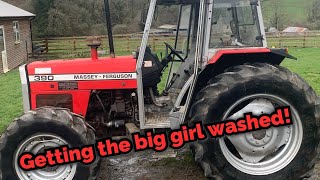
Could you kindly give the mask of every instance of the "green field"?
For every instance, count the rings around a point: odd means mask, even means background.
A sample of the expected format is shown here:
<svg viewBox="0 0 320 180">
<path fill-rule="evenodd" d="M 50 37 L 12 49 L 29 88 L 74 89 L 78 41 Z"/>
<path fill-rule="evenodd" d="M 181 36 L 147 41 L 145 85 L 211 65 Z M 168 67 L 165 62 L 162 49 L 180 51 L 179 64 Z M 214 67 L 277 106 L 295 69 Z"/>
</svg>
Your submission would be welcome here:
<svg viewBox="0 0 320 180">
<path fill-rule="evenodd" d="M 3 92 L 0 96 L 0 101 L 2 102 L 0 108 L 0 131 L 2 132 L 13 119 L 17 117 L 23 112 L 22 103 L 22 99 L 20 81 L 19 74 L 18 70 L 14 70 L 4 75 L 0 75 L 0 92 Z M 293 49 L 289 50 L 291 54 L 295 56 L 299 59 L 298 61 L 286 60 L 283 64 L 283 66 L 287 67 L 294 72 L 297 73 L 307 80 L 316 91 L 320 95 L 320 49 L 310 48 L 304 49 Z"/>
<path fill-rule="evenodd" d="M 293 55 L 298 58 L 298 61 L 286 60 L 282 65 L 288 68 L 292 71 L 298 74 L 308 81 L 309 84 L 314 88 L 316 92 L 320 95 L 320 49 L 312 48 L 307 48 L 303 49 L 289 49 L 289 53 Z"/>
</svg>

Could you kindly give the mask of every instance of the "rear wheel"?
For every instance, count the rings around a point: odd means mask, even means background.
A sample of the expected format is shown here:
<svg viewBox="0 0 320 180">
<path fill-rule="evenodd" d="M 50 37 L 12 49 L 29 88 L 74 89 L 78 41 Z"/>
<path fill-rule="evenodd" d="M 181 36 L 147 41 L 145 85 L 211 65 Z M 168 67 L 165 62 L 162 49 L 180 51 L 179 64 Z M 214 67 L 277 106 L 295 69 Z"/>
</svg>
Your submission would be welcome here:
<svg viewBox="0 0 320 180">
<path fill-rule="evenodd" d="M 269 128 L 269 129 L 201 141 L 195 143 L 191 145 L 196 160 L 203 168 L 207 177 L 222 179 L 298 179 L 310 176 L 310 173 L 316 162 L 316 156 L 318 156 L 320 115 L 320 103 L 319 99 L 313 90 L 303 79 L 296 75 L 281 67 L 277 67 L 267 64 L 256 64 L 252 65 L 244 65 L 231 68 L 224 73 L 211 80 L 208 85 L 199 93 L 191 110 L 192 120 L 194 122 L 201 121 L 206 124 L 228 119 L 237 119 L 243 117 L 244 113 L 252 112 L 254 115 L 269 114 L 273 112 L 277 107 L 286 106 L 290 106 L 292 114 L 293 124 L 285 127 Z"/>
<path fill-rule="evenodd" d="M 51 108 L 41 108 L 35 111 L 30 111 L 14 121 L 3 134 L 0 139 L 0 171 L 1 179 L 8 180 L 14 179 L 29 180 L 33 179 L 42 180 L 46 180 L 50 179 L 54 180 L 67 179 L 65 180 L 80 179 L 95 179 L 98 171 L 100 161 L 98 157 L 92 165 L 84 165 L 80 163 L 70 164 L 45 168 L 31 171 L 25 171 L 19 167 L 18 162 L 19 157 L 22 153 L 29 152 L 36 154 L 43 153 L 45 149 L 55 148 L 66 145 L 70 147 L 75 147 L 79 148 L 87 145 L 91 145 L 95 143 L 95 136 L 93 130 L 87 127 L 84 120 L 79 116 L 76 115 L 65 109 Z"/>
</svg>

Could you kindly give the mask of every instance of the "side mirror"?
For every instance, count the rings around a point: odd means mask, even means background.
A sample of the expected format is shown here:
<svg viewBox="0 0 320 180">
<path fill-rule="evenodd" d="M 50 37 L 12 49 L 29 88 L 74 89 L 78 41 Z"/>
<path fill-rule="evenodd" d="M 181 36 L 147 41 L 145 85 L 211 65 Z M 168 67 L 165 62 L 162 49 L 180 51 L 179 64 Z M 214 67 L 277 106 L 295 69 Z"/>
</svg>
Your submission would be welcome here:
<svg viewBox="0 0 320 180">
<path fill-rule="evenodd" d="M 157 5 L 155 8 L 154 16 L 154 20 L 157 20 L 159 15 L 159 9 Z"/>
<path fill-rule="evenodd" d="M 237 25 L 236 21 L 232 20 L 230 23 L 230 27 L 231 31 L 233 34 L 237 34 Z"/>
<path fill-rule="evenodd" d="M 149 3 L 145 3 L 143 7 L 143 9 L 141 13 L 141 24 L 145 25 L 146 24 L 146 20 L 148 15 L 149 6 L 148 8 Z M 154 20 L 158 20 L 157 19 L 159 15 L 159 11 L 158 6 L 156 6 L 154 14 Z"/>
<path fill-rule="evenodd" d="M 143 8 L 141 12 L 141 24 L 145 25 L 148 13 L 148 8 L 147 4 L 149 3 L 145 3 L 143 6 Z"/>
</svg>

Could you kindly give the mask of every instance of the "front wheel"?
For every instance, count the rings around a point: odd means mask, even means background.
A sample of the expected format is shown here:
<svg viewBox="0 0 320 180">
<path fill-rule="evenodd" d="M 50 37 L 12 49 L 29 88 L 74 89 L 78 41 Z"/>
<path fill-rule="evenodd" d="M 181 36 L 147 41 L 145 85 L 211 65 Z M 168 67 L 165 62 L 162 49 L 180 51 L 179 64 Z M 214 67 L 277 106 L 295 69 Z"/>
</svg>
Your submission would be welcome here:
<svg viewBox="0 0 320 180">
<path fill-rule="evenodd" d="M 82 117 L 76 115 L 66 109 L 55 108 L 51 108 L 41 108 L 34 111 L 30 111 L 15 120 L 3 133 L 0 139 L 0 179 L 7 180 L 19 179 L 22 180 L 63 180 L 71 180 L 75 179 L 80 180 L 95 179 L 99 170 L 100 159 L 96 158 L 93 164 L 88 165 L 84 165 L 80 163 L 68 164 L 59 166 L 47 167 L 43 169 L 39 169 L 30 171 L 26 171 L 19 167 L 18 160 L 20 155 L 26 152 L 30 152 L 35 155 L 44 152 L 45 149 L 55 148 L 63 146 L 75 147 L 80 148 L 86 145 L 90 145 L 95 143 L 95 136 L 93 130 L 87 127 Z"/>
<path fill-rule="evenodd" d="M 196 160 L 203 168 L 207 177 L 222 179 L 300 179 L 310 176 L 310 173 L 316 162 L 316 158 L 318 154 L 319 139 L 320 135 L 318 130 L 320 123 L 320 101 L 317 95 L 307 83 L 297 75 L 290 72 L 285 68 L 273 66 L 268 64 L 256 64 L 252 65 L 242 65 L 228 69 L 225 73 L 218 76 L 209 82 L 209 85 L 199 92 L 194 104 L 191 109 L 192 122 L 201 121 L 205 124 L 208 124 L 228 119 L 237 119 L 242 118 L 244 113 L 252 112 L 256 116 L 263 114 L 271 114 L 277 107 L 290 106 L 291 109 L 293 125 L 282 127 L 274 127 L 264 130 L 257 131 L 196 142 L 191 146 Z"/>
</svg>

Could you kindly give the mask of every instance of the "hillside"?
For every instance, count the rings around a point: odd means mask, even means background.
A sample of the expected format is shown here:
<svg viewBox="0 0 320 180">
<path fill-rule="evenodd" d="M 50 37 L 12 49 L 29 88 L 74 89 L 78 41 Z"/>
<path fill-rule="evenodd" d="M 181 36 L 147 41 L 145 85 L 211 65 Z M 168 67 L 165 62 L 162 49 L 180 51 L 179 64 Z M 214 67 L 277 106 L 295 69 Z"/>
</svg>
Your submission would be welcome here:
<svg viewBox="0 0 320 180">
<path fill-rule="evenodd" d="M 293 26 L 297 25 L 304 26 L 308 16 L 308 12 L 313 0 L 278 0 L 283 2 L 280 3 L 283 7 L 283 12 L 284 14 L 288 19 L 287 23 L 286 21 L 286 26 Z M 274 12 L 274 10 L 272 6 L 273 1 L 265 0 L 264 0 L 263 5 L 265 20 L 267 24 L 268 19 Z"/>
<path fill-rule="evenodd" d="M 31 2 L 33 0 L 3 0 L 1 1 L 7 2 L 11 4 L 16 6 L 25 10 L 32 11 Z"/>
<path fill-rule="evenodd" d="M 103 0 L 2 0 L 34 13 L 39 16 L 33 22 L 34 26 L 33 27 L 34 35 L 38 37 L 55 36 L 74 36 L 92 34 L 104 34 L 105 30 L 103 8 Z M 263 10 L 266 27 L 275 26 L 270 23 L 275 21 L 274 16 L 276 7 L 281 23 L 281 27 L 276 26 L 280 29 L 289 26 L 307 26 L 307 22 L 308 12 L 312 4 L 313 0 L 261 0 L 263 3 Z M 144 0 L 132 0 L 132 2 L 128 0 L 111 0 L 111 12 L 114 30 L 119 33 L 128 33 L 139 30 L 138 23 L 140 19 L 140 11 L 142 8 Z M 122 28 L 118 29 L 125 26 L 131 27 L 126 29 Z M 275 6 L 275 4 L 281 4 L 281 7 Z M 130 6 L 129 2 L 131 2 L 133 6 Z M 129 13 L 129 17 L 125 15 Z M 90 29 L 89 27 L 95 27 Z"/>
<path fill-rule="evenodd" d="M 297 20 L 302 22 L 307 20 L 308 12 L 309 7 L 311 6 L 312 2 L 311 0 L 281 0 L 285 2 L 286 6 L 285 12 L 286 10 L 290 18 L 291 17 L 292 17 L 292 21 Z"/>
<path fill-rule="evenodd" d="M 312 1 L 313 0 L 280 0 L 278 1 L 283 1 L 286 7 L 286 8 L 283 10 L 287 12 L 290 17 L 294 17 L 292 18 L 295 19 L 299 21 L 305 21 L 308 13 L 308 7 L 311 5 Z M 2 1 L 8 2 L 19 7 L 26 8 L 27 4 L 31 2 L 31 0 L 4 0 Z M 264 6 L 269 6 L 270 2 L 271 1 L 267 2 L 266 2 Z"/>
</svg>

